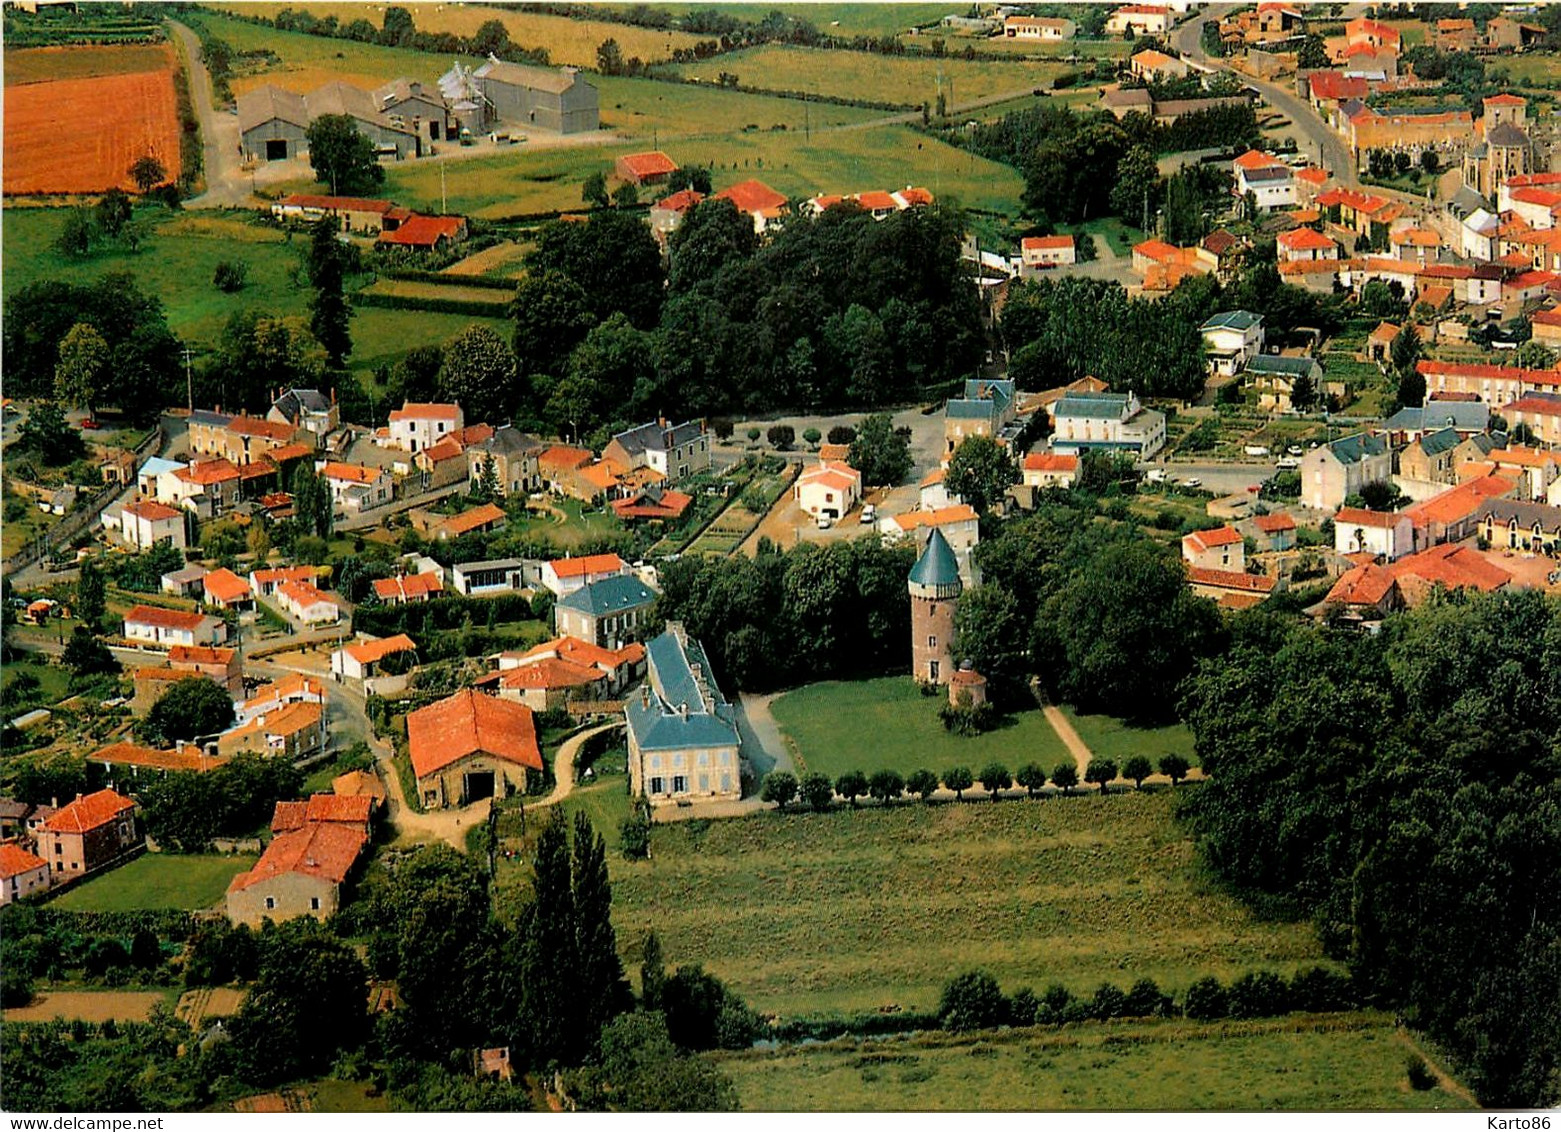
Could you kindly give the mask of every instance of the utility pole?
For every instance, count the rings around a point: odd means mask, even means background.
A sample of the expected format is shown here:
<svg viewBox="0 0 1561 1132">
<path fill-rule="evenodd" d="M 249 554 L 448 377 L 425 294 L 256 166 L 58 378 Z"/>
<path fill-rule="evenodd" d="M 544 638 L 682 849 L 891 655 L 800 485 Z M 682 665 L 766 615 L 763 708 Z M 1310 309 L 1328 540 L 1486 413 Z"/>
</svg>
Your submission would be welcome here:
<svg viewBox="0 0 1561 1132">
<path fill-rule="evenodd" d="M 187 344 L 184 348 L 184 358 L 186 371 L 187 387 L 187 409 L 193 413 L 193 391 L 191 372 L 191 361 L 192 353 L 190 348 Z"/>
<path fill-rule="evenodd" d="M 447 203 L 445 173 L 445 156 L 441 154 L 439 165 L 441 185 L 441 215 L 448 215 Z"/>
</svg>

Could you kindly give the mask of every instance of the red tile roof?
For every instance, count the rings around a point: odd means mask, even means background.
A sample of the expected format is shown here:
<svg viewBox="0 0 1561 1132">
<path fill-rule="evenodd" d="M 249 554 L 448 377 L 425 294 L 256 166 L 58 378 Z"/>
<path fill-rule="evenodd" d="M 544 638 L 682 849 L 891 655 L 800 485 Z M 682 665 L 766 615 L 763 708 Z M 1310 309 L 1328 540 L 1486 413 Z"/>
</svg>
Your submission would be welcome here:
<svg viewBox="0 0 1561 1132">
<path fill-rule="evenodd" d="M 1502 408 L 1503 413 L 1521 412 L 1535 415 L 1550 416 L 1561 416 L 1561 403 L 1536 397 L 1525 397 L 1509 403 Z"/>
<path fill-rule="evenodd" d="M 183 481 L 202 486 L 239 479 L 239 470 L 230 460 L 218 458 L 195 462 L 186 467 L 175 471 L 175 476 Z"/>
<path fill-rule="evenodd" d="M 1427 583 L 1444 585 L 1449 589 L 1472 589 L 1489 593 L 1510 584 L 1513 576 L 1468 547 L 1460 544 L 1444 544 L 1404 557 L 1388 567 L 1388 573 L 1401 582 L 1408 577 L 1417 578 Z"/>
<path fill-rule="evenodd" d="M 224 567 L 207 573 L 202 580 L 207 599 L 223 604 L 239 601 L 248 600 L 252 595 L 248 583 L 230 570 Z"/>
<path fill-rule="evenodd" d="M 1239 168 L 1245 170 L 1252 170 L 1277 166 L 1282 164 L 1278 159 L 1255 149 L 1250 149 L 1234 159 L 1233 163 Z"/>
<path fill-rule="evenodd" d="M 1327 236 L 1310 228 L 1300 227 L 1281 233 L 1277 238 L 1277 242 L 1283 249 L 1295 251 L 1320 250 L 1337 250 L 1337 244 Z"/>
<path fill-rule="evenodd" d="M 446 519 L 440 524 L 441 529 L 456 537 L 492 524 L 505 521 L 507 517 L 503 509 L 489 502 Z"/>
<path fill-rule="evenodd" d="M 1484 105 L 1509 106 L 1526 106 L 1527 99 L 1508 93 L 1502 93 L 1492 96 L 1488 96 L 1483 99 Z"/>
<path fill-rule="evenodd" d="M 274 834 L 302 829 L 306 825 L 309 802 L 301 800 L 280 800 L 275 803 L 272 821 L 270 827 Z"/>
<path fill-rule="evenodd" d="M 659 499 L 653 500 L 643 492 L 631 498 L 613 501 L 612 508 L 619 518 L 675 519 L 681 517 L 692 502 L 692 496 L 672 490 L 662 490 Z"/>
<path fill-rule="evenodd" d="M 385 213 L 390 211 L 395 207 L 392 201 L 378 199 L 309 194 L 292 194 L 282 199 L 279 203 L 285 206 L 332 211 L 348 211 Z"/>
<path fill-rule="evenodd" d="M 1379 512 L 1365 509 L 1344 507 L 1339 509 L 1334 516 L 1335 524 L 1344 523 L 1358 526 L 1382 529 L 1395 529 L 1405 517 L 1402 513 Z"/>
<path fill-rule="evenodd" d="M 1208 530 L 1192 532 L 1185 536 L 1183 541 L 1192 543 L 1206 549 L 1243 543 L 1243 536 L 1231 526 L 1225 525 Z"/>
<path fill-rule="evenodd" d="M 1393 576 L 1385 569 L 1372 563 L 1366 563 L 1356 566 L 1342 574 L 1326 596 L 1325 602 L 1332 604 L 1378 606 L 1391 591 L 1395 583 Z"/>
<path fill-rule="evenodd" d="M 704 199 L 704 194 L 692 189 L 685 189 L 670 195 L 656 202 L 652 207 L 657 210 L 683 213 Z"/>
<path fill-rule="evenodd" d="M 423 403 L 405 402 L 401 409 L 393 410 L 388 415 L 389 421 L 416 420 L 453 420 L 462 413 L 459 405 L 452 403 Z"/>
<path fill-rule="evenodd" d="M 973 507 L 967 504 L 957 504 L 948 507 L 932 510 L 921 510 L 904 513 L 893 517 L 897 525 L 904 531 L 911 531 L 921 526 L 936 527 L 951 523 L 976 520 L 978 516 Z"/>
<path fill-rule="evenodd" d="M 1075 242 L 1073 235 L 1055 235 L 1039 237 L 1024 237 L 1021 241 L 1021 249 L 1033 251 L 1074 248 Z"/>
<path fill-rule="evenodd" d="M 143 624 L 165 629 L 175 629 L 198 630 L 207 618 L 201 614 L 145 605 L 137 605 L 126 614 L 124 619 L 126 624 Z"/>
<path fill-rule="evenodd" d="M 636 178 L 643 178 L 651 176 L 669 175 L 680 167 L 661 150 L 621 156 L 617 161 Z"/>
<path fill-rule="evenodd" d="M 1273 534 L 1297 529 L 1297 525 L 1293 517 L 1287 514 L 1268 514 L 1256 516 L 1253 521 L 1258 530 L 1266 534 Z"/>
<path fill-rule="evenodd" d="M 1055 472 L 1065 473 L 1078 471 L 1079 458 L 1075 455 L 1065 455 L 1053 453 L 1032 453 L 1025 457 L 1022 467 L 1024 471 Z"/>
<path fill-rule="evenodd" d="M 411 760 L 415 774 L 420 778 L 430 775 L 472 754 L 485 752 L 502 759 L 539 770 L 543 767 L 531 711 L 523 705 L 498 700 L 470 689 L 465 689 L 446 699 L 411 713 L 406 718 Z"/>
<path fill-rule="evenodd" d="M 376 594 L 383 600 L 389 601 L 393 599 L 409 600 L 443 593 L 442 575 L 432 572 L 422 574 L 402 575 L 386 579 L 376 579 L 373 584 Z"/>
<path fill-rule="evenodd" d="M 275 585 L 288 582 L 306 582 L 311 583 L 319 577 L 316 568 L 305 566 L 281 567 L 263 569 L 252 571 L 252 580 L 257 585 Z"/>
<path fill-rule="evenodd" d="M 590 463 L 594 459 L 594 455 L 590 450 L 558 445 L 545 449 L 538 457 L 538 466 L 565 471 L 576 470 Z"/>
<path fill-rule="evenodd" d="M 865 210 L 872 211 L 894 210 L 898 208 L 898 204 L 890 193 L 879 190 L 870 190 L 858 194 L 856 199 L 858 204 Z"/>
<path fill-rule="evenodd" d="M 526 689 L 552 689 L 581 686 L 604 679 L 604 673 L 595 668 L 554 657 L 547 657 L 500 673 L 499 682 L 502 687 Z"/>
<path fill-rule="evenodd" d="M 740 212 L 769 214 L 777 211 L 785 205 L 787 198 L 760 181 L 752 179 L 738 183 L 714 195 L 716 199 L 731 200 Z"/>
<path fill-rule="evenodd" d="M 228 892 L 237 892 L 284 874 L 297 873 L 340 884 L 345 880 L 368 841 L 367 835 L 360 830 L 337 823 L 306 823 L 304 828 L 276 835 L 251 870 L 233 877 Z"/>
<path fill-rule="evenodd" d="M 44 824 L 44 829 L 50 832 L 73 834 L 85 833 L 111 823 L 125 813 L 134 809 L 136 803 L 110 789 L 105 789 L 80 797 L 55 812 Z"/>
<path fill-rule="evenodd" d="M 416 647 L 411 638 L 405 634 L 398 634 L 391 637 L 344 646 L 344 651 L 361 664 L 374 663 L 391 654 L 406 651 L 415 651 Z"/>
<path fill-rule="evenodd" d="M 581 577 L 593 574 L 612 574 L 621 573 L 625 567 L 625 563 L 617 554 L 609 553 L 565 558 L 553 560 L 548 564 L 559 579 Z"/>
<path fill-rule="evenodd" d="M 330 822 L 360 824 L 367 824 L 370 819 L 374 799 L 367 794 L 347 795 L 317 793 L 312 794 L 306 805 L 306 820 L 310 822 Z"/>
<path fill-rule="evenodd" d="M 39 869 L 47 869 L 48 865 L 45 860 L 11 842 L 0 843 L 0 879 L 8 880 Z"/>
<path fill-rule="evenodd" d="M 637 643 L 631 643 L 618 650 L 607 649 L 581 639 L 569 636 L 563 636 L 536 646 L 518 655 L 522 663 L 555 655 L 578 664 L 614 669 L 625 663 L 637 663 L 645 657 L 644 646 Z M 506 658 L 517 654 L 505 653 Z"/>
<path fill-rule="evenodd" d="M 1367 82 L 1364 78 L 1347 78 L 1342 71 L 1317 71 L 1307 76 L 1312 98 L 1322 101 L 1343 101 L 1351 99 L 1364 99 L 1370 91 Z"/>
<path fill-rule="evenodd" d="M 159 502 L 148 500 L 127 505 L 123 509 L 123 514 L 132 516 L 148 522 L 164 521 L 169 519 L 176 518 L 181 514 L 177 509 Z"/>
<path fill-rule="evenodd" d="M 201 664 L 230 665 L 235 655 L 235 649 L 204 646 L 173 645 L 169 650 L 168 657 L 170 664 Z"/>
<path fill-rule="evenodd" d="M 441 238 L 459 239 L 465 226 L 464 220 L 458 216 L 428 216 L 417 214 L 401 223 L 394 231 L 379 233 L 378 242 L 386 244 L 425 247 L 435 246 Z"/>
<path fill-rule="evenodd" d="M 1236 571 L 1195 567 L 1188 567 L 1188 579 L 1191 584 L 1227 589 L 1239 590 L 1256 593 L 1270 593 L 1275 585 L 1275 579 L 1267 576 Z"/>
<path fill-rule="evenodd" d="M 277 595 L 293 604 L 306 607 L 323 603 L 336 604 L 329 594 L 306 582 L 287 582 L 279 585 L 275 591 Z"/>
<path fill-rule="evenodd" d="M 362 484 L 373 484 L 384 474 L 381 470 L 343 462 L 331 461 L 324 464 L 320 474 L 328 479 L 356 482 Z"/>
<path fill-rule="evenodd" d="M 229 421 L 226 427 L 228 432 L 238 435 L 261 436 L 285 442 L 290 440 L 296 431 L 292 425 L 249 416 L 238 416 Z"/>
</svg>

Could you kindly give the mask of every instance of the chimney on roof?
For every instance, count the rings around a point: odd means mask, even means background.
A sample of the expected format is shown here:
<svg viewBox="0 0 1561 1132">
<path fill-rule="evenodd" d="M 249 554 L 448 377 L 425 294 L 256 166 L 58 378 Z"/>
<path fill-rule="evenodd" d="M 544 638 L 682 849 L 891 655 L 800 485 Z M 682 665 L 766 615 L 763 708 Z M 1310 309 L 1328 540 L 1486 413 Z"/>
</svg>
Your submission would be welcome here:
<svg viewBox="0 0 1561 1132">
<path fill-rule="evenodd" d="M 648 708 L 650 703 L 650 696 L 651 690 L 648 684 L 642 685 L 642 703 L 644 707 Z"/>
<path fill-rule="evenodd" d="M 679 715 L 683 720 L 687 720 L 689 713 L 689 707 L 686 701 L 679 704 Z"/>
</svg>

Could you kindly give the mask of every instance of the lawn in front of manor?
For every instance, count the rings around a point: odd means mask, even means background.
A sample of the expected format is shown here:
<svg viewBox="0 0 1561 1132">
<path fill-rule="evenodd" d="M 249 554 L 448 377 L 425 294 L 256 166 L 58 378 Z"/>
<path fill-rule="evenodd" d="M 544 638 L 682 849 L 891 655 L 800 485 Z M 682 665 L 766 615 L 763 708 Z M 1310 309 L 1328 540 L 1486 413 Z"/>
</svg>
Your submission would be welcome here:
<svg viewBox="0 0 1561 1132">
<path fill-rule="evenodd" d="M 1160 727 L 1137 727 L 1108 715 L 1079 713 L 1070 707 L 1063 707 L 1063 711 L 1090 750 L 1093 757 L 1114 760 L 1120 769 L 1126 759 L 1135 755 L 1145 755 L 1156 768 L 1161 756 L 1172 753 L 1184 756 L 1192 766 L 1199 766 L 1192 733 L 1185 724 L 1175 723 Z"/>
<path fill-rule="evenodd" d="M 231 878 L 253 867 L 254 856 L 147 853 L 130 862 L 76 884 L 52 902 L 52 906 L 69 911 L 127 911 L 169 909 L 200 910 L 221 903 Z"/>
<path fill-rule="evenodd" d="M 903 776 L 921 768 L 940 774 L 952 767 L 965 766 L 975 773 L 996 760 L 1012 771 L 1032 761 L 1049 771 L 1071 757 L 1038 708 L 1012 713 L 997 729 L 975 737 L 963 737 L 944 728 L 938 710 L 946 701 L 946 689 L 927 697 L 908 674 L 868 680 L 822 682 L 787 692 L 771 705 L 772 713 L 808 771 L 816 771 L 835 777 L 848 771 L 898 770 Z"/>
</svg>

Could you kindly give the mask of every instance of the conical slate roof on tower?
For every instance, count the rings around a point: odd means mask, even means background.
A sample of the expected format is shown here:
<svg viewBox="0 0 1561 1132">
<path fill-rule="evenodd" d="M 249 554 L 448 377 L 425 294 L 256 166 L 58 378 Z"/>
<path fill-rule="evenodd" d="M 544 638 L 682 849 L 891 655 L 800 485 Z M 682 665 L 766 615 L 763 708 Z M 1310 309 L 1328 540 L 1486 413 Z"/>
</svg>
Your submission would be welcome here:
<svg viewBox="0 0 1561 1132">
<path fill-rule="evenodd" d="M 909 581 L 911 591 L 922 596 L 942 598 L 958 596 L 962 590 L 957 559 L 953 550 L 940 530 L 934 527 L 920 556 L 910 572 Z"/>
</svg>

